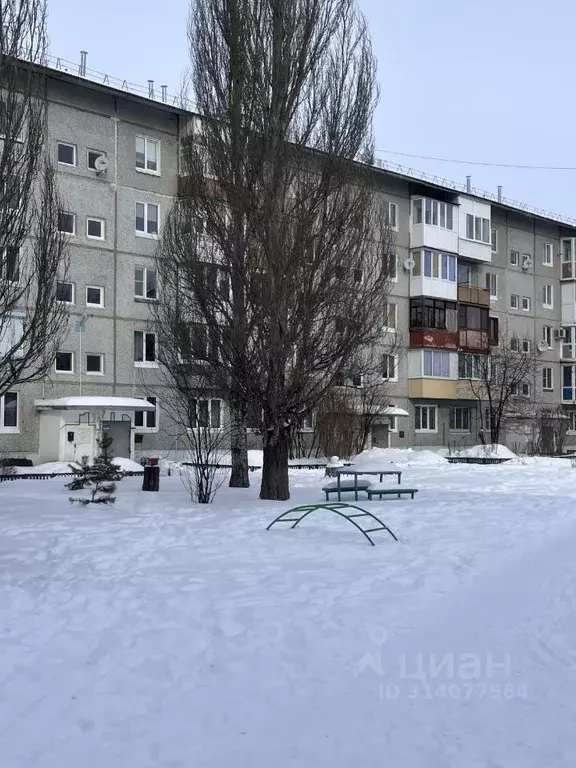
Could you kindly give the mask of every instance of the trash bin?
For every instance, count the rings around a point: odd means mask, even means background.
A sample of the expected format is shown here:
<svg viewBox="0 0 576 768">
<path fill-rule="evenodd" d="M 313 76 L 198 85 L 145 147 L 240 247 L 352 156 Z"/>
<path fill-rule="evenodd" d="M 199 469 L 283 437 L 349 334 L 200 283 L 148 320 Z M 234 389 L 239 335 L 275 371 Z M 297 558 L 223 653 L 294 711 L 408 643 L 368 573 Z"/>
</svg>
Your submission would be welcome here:
<svg viewBox="0 0 576 768">
<path fill-rule="evenodd" d="M 148 465 L 144 467 L 144 473 L 142 489 L 144 491 L 159 491 L 159 486 L 160 468 L 158 465 L 158 459 L 150 459 Z"/>
</svg>

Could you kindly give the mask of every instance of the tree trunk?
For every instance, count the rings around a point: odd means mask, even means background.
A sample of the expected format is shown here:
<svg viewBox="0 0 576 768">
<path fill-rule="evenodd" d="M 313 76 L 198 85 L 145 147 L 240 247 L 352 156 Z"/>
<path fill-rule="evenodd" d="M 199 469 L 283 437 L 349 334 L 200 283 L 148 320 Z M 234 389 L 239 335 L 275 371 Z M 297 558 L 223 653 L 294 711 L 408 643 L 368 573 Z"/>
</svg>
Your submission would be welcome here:
<svg viewBox="0 0 576 768">
<path fill-rule="evenodd" d="M 260 499 L 283 501 L 290 498 L 288 469 L 288 463 L 290 439 L 289 434 L 286 430 L 280 430 L 279 434 L 275 435 L 268 432 L 264 435 L 262 480 L 260 494 Z"/>
<path fill-rule="evenodd" d="M 247 488 L 250 486 L 249 477 L 247 444 L 246 423 L 246 415 L 244 409 L 236 405 L 230 404 L 230 417 L 231 423 L 230 427 L 231 443 L 231 462 L 232 466 L 229 484 L 229 487 L 240 488 Z"/>
</svg>

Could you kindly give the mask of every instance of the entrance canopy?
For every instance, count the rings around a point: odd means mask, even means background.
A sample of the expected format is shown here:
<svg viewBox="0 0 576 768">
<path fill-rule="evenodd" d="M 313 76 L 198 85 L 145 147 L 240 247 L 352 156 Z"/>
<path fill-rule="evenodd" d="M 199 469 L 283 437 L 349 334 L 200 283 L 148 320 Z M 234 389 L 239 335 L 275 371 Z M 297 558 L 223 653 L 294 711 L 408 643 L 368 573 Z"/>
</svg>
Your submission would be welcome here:
<svg viewBox="0 0 576 768">
<path fill-rule="evenodd" d="M 155 410 L 155 406 L 146 400 L 139 398 L 120 397 L 110 396 L 73 396 L 53 399 L 35 400 L 35 406 L 40 410 L 67 410 L 98 411 L 108 410 L 115 411 L 150 411 Z"/>
</svg>

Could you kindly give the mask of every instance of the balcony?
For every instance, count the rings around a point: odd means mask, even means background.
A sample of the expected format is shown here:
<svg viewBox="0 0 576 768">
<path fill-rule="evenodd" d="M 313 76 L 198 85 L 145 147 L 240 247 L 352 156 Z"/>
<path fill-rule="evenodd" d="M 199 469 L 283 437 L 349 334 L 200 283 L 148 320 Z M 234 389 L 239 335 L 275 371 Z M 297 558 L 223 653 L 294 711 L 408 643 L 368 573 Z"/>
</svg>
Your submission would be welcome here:
<svg viewBox="0 0 576 768">
<path fill-rule="evenodd" d="M 490 338 L 487 330 L 469 329 L 464 328 L 459 330 L 459 348 L 463 351 L 468 352 L 482 352 L 487 353 L 490 349 Z"/>
<path fill-rule="evenodd" d="M 410 347 L 423 348 L 427 348 L 425 347 L 455 350 L 458 348 L 459 338 L 458 333 L 443 330 L 415 329 L 411 328 L 409 332 L 410 334 Z"/>
<path fill-rule="evenodd" d="M 416 378 L 408 380 L 408 397 L 414 399 L 456 399 L 457 395 L 457 380 L 429 378 Z"/>
<path fill-rule="evenodd" d="M 490 307 L 490 293 L 488 289 L 466 284 L 458 284 L 458 302 L 462 303 L 482 306 L 486 307 Z"/>
</svg>

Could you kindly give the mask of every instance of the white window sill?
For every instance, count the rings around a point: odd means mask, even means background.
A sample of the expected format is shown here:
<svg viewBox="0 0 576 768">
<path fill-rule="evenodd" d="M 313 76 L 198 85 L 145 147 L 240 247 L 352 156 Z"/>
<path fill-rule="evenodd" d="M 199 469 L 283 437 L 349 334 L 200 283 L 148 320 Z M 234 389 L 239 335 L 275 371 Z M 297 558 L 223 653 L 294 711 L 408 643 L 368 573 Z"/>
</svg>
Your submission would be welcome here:
<svg viewBox="0 0 576 768">
<path fill-rule="evenodd" d="M 154 170 L 143 168 L 135 167 L 135 171 L 138 173 L 159 177 L 161 176 L 161 171 L 159 170 Z"/>
<path fill-rule="evenodd" d="M 69 376 L 74 375 L 75 372 L 73 371 L 69 371 L 55 370 L 55 374 Z"/>
<path fill-rule="evenodd" d="M 0 434 L 20 434 L 20 430 L 19 427 L 0 427 Z"/>
<path fill-rule="evenodd" d="M 86 302 L 86 307 L 91 308 L 104 308 L 106 307 L 102 304 L 94 304 Z"/>
<path fill-rule="evenodd" d="M 105 375 L 104 372 L 86 372 L 85 375 L 88 376 L 99 376 L 101 377 Z"/>
<path fill-rule="evenodd" d="M 140 303 L 152 304 L 160 302 L 158 298 L 148 298 L 140 296 L 135 296 L 134 299 L 135 302 Z"/>
<path fill-rule="evenodd" d="M 542 305 L 542 308 L 546 310 L 552 310 L 554 309 L 553 305 Z"/>
<path fill-rule="evenodd" d="M 61 161 L 57 161 L 58 166 L 61 166 L 65 168 L 76 168 L 77 166 L 76 164 L 72 163 L 68 163 Z"/>
<path fill-rule="evenodd" d="M 553 268 L 554 265 L 552 263 L 548 263 L 542 262 L 542 266 L 550 268 Z"/>
<path fill-rule="evenodd" d="M 389 378 L 381 377 L 381 381 L 385 383 L 398 383 L 398 378 Z"/>
<path fill-rule="evenodd" d="M 145 368 L 157 368 L 159 367 L 158 362 L 144 361 L 134 361 L 134 367 Z"/>
<path fill-rule="evenodd" d="M 157 240 L 158 238 L 158 234 L 151 234 L 144 232 L 143 232 L 136 230 L 135 232 L 135 236 L 141 238 L 153 240 Z"/>
<path fill-rule="evenodd" d="M 159 432 L 159 428 L 157 427 L 149 428 L 151 427 L 134 427 L 134 430 L 135 434 L 154 434 Z"/>
<path fill-rule="evenodd" d="M 449 432 L 453 434 L 470 434 L 472 430 L 468 429 L 450 429 Z"/>
<path fill-rule="evenodd" d="M 438 432 L 438 430 L 431 430 L 419 429 L 415 429 L 415 433 L 420 434 L 437 434 Z"/>
<path fill-rule="evenodd" d="M 92 235 L 88 235 L 89 234 L 86 235 L 87 239 L 94 240 L 99 242 L 103 242 L 105 241 L 105 237 L 97 237 Z"/>
</svg>

